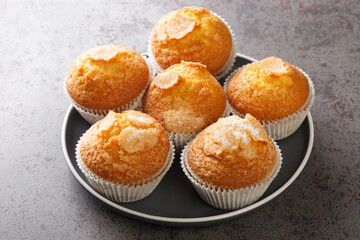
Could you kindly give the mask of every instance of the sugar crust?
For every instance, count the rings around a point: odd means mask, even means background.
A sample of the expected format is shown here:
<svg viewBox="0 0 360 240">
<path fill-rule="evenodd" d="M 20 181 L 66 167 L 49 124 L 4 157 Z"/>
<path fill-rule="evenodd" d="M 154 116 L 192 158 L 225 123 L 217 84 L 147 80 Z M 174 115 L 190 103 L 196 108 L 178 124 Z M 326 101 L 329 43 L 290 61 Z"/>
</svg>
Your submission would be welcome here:
<svg viewBox="0 0 360 240">
<path fill-rule="evenodd" d="M 205 66 L 199 63 L 195 63 L 182 61 L 180 64 L 176 64 L 161 73 L 154 79 L 145 95 L 143 99 L 143 110 L 163 124 L 167 131 L 181 133 L 190 133 L 199 131 L 217 120 L 221 117 L 225 109 L 226 103 L 226 99 L 224 91 L 218 81 L 207 71 Z"/>
<path fill-rule="evenodd" d="M 281 119 L 297 112 L 307 101 L 309 94 L 309 86 L 307 78 L 295 67 L 281 59 L 273 57 L 271 57 L 249 65 L 237 72 L 229 81 L 226 94 L 231 105 L 239 112 L 243 114 L 249 113 L 259 120 L 264 121 L 272 121 Z"/>
<path fill-rule="evenodd" d="M 189 166 L 195 175 L 204 182 L 226 189 L 237 189 L 250 186 L 260 182 L 270 174 L 274 167 L 277 159 L 276 150 L 274 144 L 261 125 L 255 118 L 248 114 L 243 119 L 236 115 L 221 119 L 203 130 L 191 143 L 188 149 L 187 156 Z"/>
<path fill-rule="evenodd" d="M 185 8 L 170 12 L 161 19 L 159 21 L 153 29 L 150 41 L 151 50 L 158 64 L 164 69 L 169 67 L 174 64 L 179 63 L 183 60 L 194 62 L 199 62 L 205 65 L 210 73 L 214 73 L 220 70 L 225 64 L 229 58 L 232 47 L 232 38 L 229 30 L 225 23 L 207 9 L 200 7 L 185 7 Z"/>
<path fill-rule="evenodd" d="M 85 108 L 96 109 L 111 109 L 120 107 L 128 103 L 139 95 L 146 85 L 149 77 L 149 70 L 147 64 L 140 54 L 129 48 L 111 44 L 93 48 L 88 50 L 76 58 L 70 67 L 65 82 L 65 87 L 71 98 L 77 103 Z"/>
<path fill-rule="evenodd" d="M 159 171 L 165 163 L 169 151 L 170 145 L 167 133 L 161 124 L 149 115 L 139 112 L 130 110 L 120 113 L 111 112 L 102 120 L 93 125 L 82 137 L 80 145 L 80 156 L 87 168 L 95 174 L 103 179 L 117 183 L 130 184 L 139 180 L 150 177 Z"/>
</svg>

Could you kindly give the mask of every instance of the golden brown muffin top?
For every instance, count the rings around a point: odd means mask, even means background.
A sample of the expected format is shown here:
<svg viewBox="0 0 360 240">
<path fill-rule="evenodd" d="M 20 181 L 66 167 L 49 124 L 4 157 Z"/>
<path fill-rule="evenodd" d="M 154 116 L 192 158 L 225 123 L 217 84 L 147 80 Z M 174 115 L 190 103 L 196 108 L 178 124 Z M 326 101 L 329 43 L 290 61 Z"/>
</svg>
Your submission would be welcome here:
<svg viewBox="0 0 360 240">
<path fill-rule="evenodd" d="M 225 64 L 229 58 L 232 47 L 232 40 L 230 32 L 225 23 L 205 8 L 199 7 L 185 7 L 185 8 L 171 12 L 164 16 L 156 25 L 153 30 L 151 38 L 151 50 L 156 60 L 161 67 L 165 69 L 176 63 L 180 63 L 182 60 L 194 62 L 199 62 L 207 66 L 208 71 L 213 74 L 220 70 Z"/>
<path fill-rule="evenodd" d="M 226 189 L 237 189 L 253 185 L 260 182 L 268 176 L 274 168 L 277 158 L 276 150 L 274 144 L 261 125 L 255 118 L 248 114 L 243 119 L 236 115 L 225 118 L 219 120 L 202 131 L 191 143 L 187 153 L 187 157 L 189 166 L 195 175 L 204 182 Z"/>
<path fill-rule="evenodd" d="M 168 136 L 165 130 L 159 122 L 147 114 L 131 110 L 120 113 L 110 112 L 106 117 L 95 124 L 83 135 L 80 147 L 80 156 L 84 163 L 93 173 L 102 178 L 109 181 L 126 184 L 141 180 L 150 177 L 156 173 L 163 167 L 170 148 Z"/>
<path fill-rule="evenodd" d="M 134 50 L 124 47 L 111 44 L 97 47 L 88 50 L 76 58 L 69 69 L 66 79 L 66 89 L 73 100 L 77 103 L 86 108 L 95 109 L 110 109 L 123 106 L 128 103 L 139 95 L 146 85 L 149 75 L 149 70 L 144 58 Z"/>
<path fill-rule="evenodd" d="M 230 104 L 239 112 L 243 114 L 249 113 L 259 120 L 268 121 L 277 120 L 297 112 L 307 101 L 309 94 L 309 86 L 307 78 L 295 67 L 281 59 L 273 57 L 269 57 L 261 61 L 253 63 L 243 68 L 234 75 L 229 82 L 227 89 L 227 94 Z"/>
<path fill-rule="evenodd" d="M 169 132 L 186 133 L 197 132 L 214 122 L 222 115 L 225 109 L 226 101 L 225 93 L 217 80 L 207 71 L 205 66 L 199 63 L 185 62 L 183 61 L 179 64 L 175 64 L 158 75 L 152 82 L 143 99 L 143 110 L 158 120 Z"/>
</svg>

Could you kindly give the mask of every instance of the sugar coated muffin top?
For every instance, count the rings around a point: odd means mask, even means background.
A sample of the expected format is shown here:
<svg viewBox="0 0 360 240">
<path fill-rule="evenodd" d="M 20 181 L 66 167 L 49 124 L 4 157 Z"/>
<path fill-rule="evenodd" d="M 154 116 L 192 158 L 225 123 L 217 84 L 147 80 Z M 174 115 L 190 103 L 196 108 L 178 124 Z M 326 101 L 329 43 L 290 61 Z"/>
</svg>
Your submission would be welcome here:
<svg viewBox="0 0 360 240">
<path fill-rule="evenodd" d="M 183 61 L 179 64 L 175 64 L 158 75 L 152 82 L 143 99 L 143 110 L 155 118 L 164 125 L 168 132 L 187 133 L 196 132 L 201 130 L 221 117 L 224 112 L 226 104 L 226 100 L 225 93 L 217 80 L 207 71 L 205 66 L 199 63 L 185 62 Z"/>
<path fill-rule="evenodd" d="M 225 189 L 236 189 L 250 186 L 258 183 L 265 179 L 272 171 L 275 165 L 277 158 L 276 150 L 273 142 L 262 127 L 260 123 L 248 113 L 243 119 L 236 115 L 225 118 L 222 118 L 202 131 L 191 143 L 188 149 L 187 156 L 189 166 L 198 179 L 206 183 Z"/>
<path fill-rule="evenodd" d="M 88 50 L 76 58 L 69 69 L 66 79 L 66 89 L 72 99 L 78 104 L 86 108 L 95 109 L 111 109 L 123 106 L 128 103 L 139 95 L 146 85 L 149 75 L 149 70 L 144 58 L 134 50 L 124 47 L 111 44 L 93 48 Z"/>
<path fill-rule="evenodd" d="M 227 94 L 230 104 L 239 112 L 243 114 L 249 113 L 259 120 L 267 121 L 271 121 L 280 119 L 297 112 L 307 101 L 309 94 L 309 87 L 308 80 L 300 70 L 281 59 L 273 57 L 269 57 L 261 61 L 253 63 L 243 68 L 234 75 L 229 82 L 227 89 Z"/>
<path fill-rule="evenodd" d="M 118 183 L 133 183 L 140 180 L 148 178 L 157 173 L 164 166 L 170 147 L 168 136 L 162 125 L 152 117 L 144 113 L 130 110 L 122 113 L 116 113 L 111 111 L 106 117 L 95 124 L 84 134 L 81 140 L 79 152 L 82 160 L 88 169 L 98 176 L 106 180 Z"/>
<path fill-rule="evenodd" d="M 199 7 L 185 7 L 185 8 L 170 12 L 161 19 L 156 25 L 153 30 L 150 42 L 151 46 L 151 50 L 158 64 L 165 69 L 176 63 L 180 63 L 182 60 L 194 62 L 199 62 L 207 66 L 208 71 L 213 74 L 220 70 L 225 64 L 229 58 L 232 47 L 232 39 L 230 31 L 224 22 L 205 8 Z"/>
</svg>

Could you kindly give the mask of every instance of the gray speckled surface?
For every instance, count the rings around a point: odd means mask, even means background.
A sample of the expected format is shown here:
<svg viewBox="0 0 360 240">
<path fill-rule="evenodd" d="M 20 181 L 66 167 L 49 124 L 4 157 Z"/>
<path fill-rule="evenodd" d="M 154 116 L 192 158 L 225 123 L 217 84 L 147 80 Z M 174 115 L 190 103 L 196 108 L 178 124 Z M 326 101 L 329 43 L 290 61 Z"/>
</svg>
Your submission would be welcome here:
<svg viewBox="0 0 360 240">
<path fill-rule="evenodd" d="M 0 5 L 0 130 L 0 239 L 225 239 L 358 239 L 360 234 L 360 94 L 360 2 L 344 0 L 298 1 L 197 1 L 120 1 L 19 1 L 1 0 Z M 61 147 L 61 124 L 69 104 L 62 91 L 62 82 L 73 59 L 80 53 L 93 46 L 112 43 L 128 46 L 140 52 L 146 52 L 148 35 L 156 22 L 167 12 L 188 5 L 197 5 L 206 7 L 224 17 L 232 27 L 236 35 L 238 52 L 260 59 L 273 55 L 280 57 L 306 71 L 313 79 L 317 92 L 317 98 L 312 110 L 315 129 L 315 140 L 312 154 L 305 169 L 288 191 L 270 204 L 245 217 L 209 227 L 187 228 L 162 227 L 132 220 L 118 214 L 101 205 L 74 179 L 65 162 Z"/>
</svg>

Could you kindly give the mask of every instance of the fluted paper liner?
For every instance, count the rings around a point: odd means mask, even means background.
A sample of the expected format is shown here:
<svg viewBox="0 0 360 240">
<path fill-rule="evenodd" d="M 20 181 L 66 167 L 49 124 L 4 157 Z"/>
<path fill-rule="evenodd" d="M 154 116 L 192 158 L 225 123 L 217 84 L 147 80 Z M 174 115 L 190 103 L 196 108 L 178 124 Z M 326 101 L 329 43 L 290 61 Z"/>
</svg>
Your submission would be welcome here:
<svg viewBox="0 0 360 240">
<path fill-rule="evenodd" d="M 225 64 L 221 69 L 214 73 L 212 75 L 218 80 L 225 76 L 230 70 L 234 64 L 236 59 L 236 39 L 232 29 L 228 23 L 224 20 L 224 18 L 215 13 L 211 11 L 210 12 L 217 17 L 223 22 L 224 22 L 227 27 L 228 28 L 231 35 L 232 41 L 232 48 L 230 54 L 226 63 Z M 152 32 L 148 40 L 148 51 L 149 59 L 153 64 L 157 74 L 160 73 L 165 70 L 158 64 L 151 50 L 151 40 Z"/>
<path fill-rule="evenodd" d="M 279 172 L 282 164 L 282 156 L 281 151 L 277 144 L 273 140 L 276 150 L 277 156 L 277 160 L 273 169 L 271 173 L 262 181 L 254 185 L 248 187 L 236 189 L 226 189 L 209 184 L 203 181 L 196 176 L 192 171 L 188 164 L 187 159 L 187 153 L 190 143 L 185 146 L 182 152 L 181 157 L 181 165 L 184 172 L 201 198 L 210 205 L 216 208 L 227 210 L 233 210 L 242 208 L 255 202 L 262 196 L 273 180 Z"/>
<path fill-rule="evenodd" d="M 149 85 L 155 76 L 156 71 L 155 71 L 153 63 L 144 55 L 146 54 L 142 54 L 142 55 L 148 66 L 149 72 L 149 76 L 148 81 L 145 86 L 144 88 L 139 95 L 128 103 L 122 106 L 116 108 L 108 109 L 92 109 L 82 106 L 74 101 L 68 93 L 66 89 L 66 84 L 64 80 L 64 88 L 65 94 L 71 103 L 79 113 L 88 123 L 93 124 L 98 121 L 102 119 L 111 111 L 117 112 L 118 113 L 122 112 L 126 110 L 134 110 L 138 108 L 141 108 L 141 101 Z"/>
<path fill-rule="evenodd" d="M 172 140 L 176 148 L 177 149 L 181 149 L 199 133 L 202 129 L 196 132 L 186 133 L 168 132 L 168 133 L 170 140 Z M 221 117 L 223 118 L 229 116 L 230 112 L 230 105 L 226 99 L 226 104 L 225 109 Z"/>
<path fill-rule="evenodd" d="M 273 140 L 279 140 L 287 137 L 291 135 L 299 128 L 306 117 L 312 106 L 314 102 L 315 96 L 315 91 L 313 83 L 310 77 L 302 69 L 296 68 L 307 78 L 309 87 L 309 95 L 307 100 L 303 106 L 297 112 L 286 117 L 275 121 L 265 121 L 259 120 L 265 130 Z M 232 77 L 236 73 L 241 69 L 251 64 L 251 63 L 238 68 L 225 80 L 224 86 L 224 90 L 226 94 L 228 100 L 227 91 L 227 87 L 229 82 Z M 244 117 L 244 115 L 237 111 L 229 102 L 229 106 L 231 114 L 240 115 L 238 116 Z"/>
<path fill-rule="evenodd" d="M 80 145 L 82 137 L 81 137 L 76 146 L 76 157 L 77 165 L 88 180 L 95 189 L 99 193 L 109 199 L 116 202 L 132 202 L 140 200 L 146 197 L 153 192 L 164 176 L 170 168 L 173 162 L 175 155 L 175 150 L 172 141 L 170 141 L 170 146 L 168 155 L 164 165 L 158 172 L 151 176 L 145 179 L 130 183 L 126 184 L 115 183 L 104 179 L 97 176 L 88 169 L 85 165 L 81 158 L 80 151 Z"/>
</svg>

